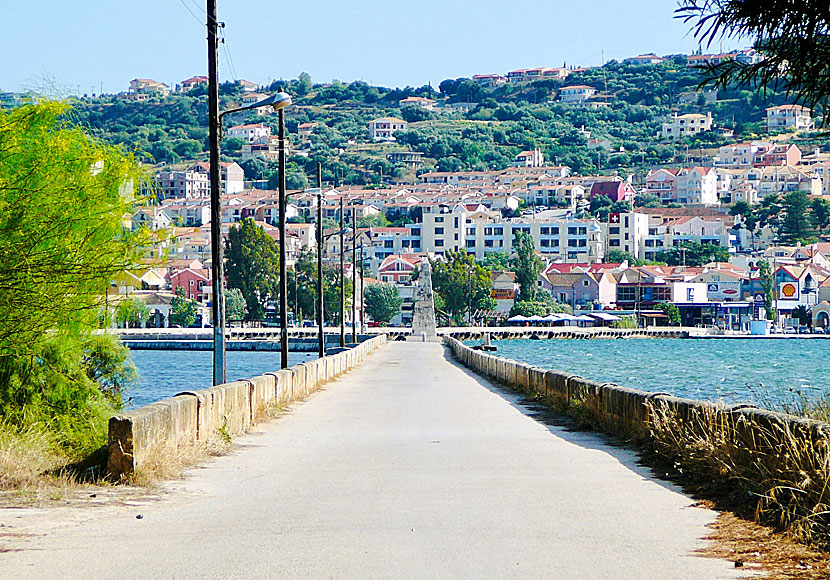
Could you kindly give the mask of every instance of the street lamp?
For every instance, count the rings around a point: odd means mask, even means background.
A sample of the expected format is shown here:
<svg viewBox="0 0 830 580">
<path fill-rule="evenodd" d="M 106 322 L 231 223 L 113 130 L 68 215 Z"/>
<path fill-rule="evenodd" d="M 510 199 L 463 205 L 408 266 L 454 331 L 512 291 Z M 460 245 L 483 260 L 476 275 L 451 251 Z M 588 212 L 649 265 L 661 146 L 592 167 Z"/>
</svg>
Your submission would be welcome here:
<svg viewBox="0 0 830 580">
<path fill-rule="evenodd" d="M 340 341 L 339 343 L 341 348 L 345 348 L 345 294 L 344 279 L 345 275 L 344 252 L 344 241 L 341 233 L 339 246 L 340 254 L 340 268 L 339 272 L 340 286 Z M 341 232 L 344 230 L 344 201 L 342 193 L 339 202 L 340 210 L 339 223 Z"/>
<path fill-rule="evenodd" d="M 207 14 L 209 125 L 209 162 L 211 225 L 211 259 L 212 291 L 211 304 L 213 320 L 213 385 L 225 383 L 225 320 L 223 270 L 223 244 L 221 232 L 220 161 L 220 143 L 222 118 L 227 114 L 266 106 L 270 106 L 279 112 L 282 120 L 283 109 L 291 104 L 291 96 L 281 92 L 250 105 L 219 112 L 218 53 L 218 24 L 216 0 L 207 0 Z M 281 176 L 284 165 L 283 158 L 281 168 Z"/>
</svg>

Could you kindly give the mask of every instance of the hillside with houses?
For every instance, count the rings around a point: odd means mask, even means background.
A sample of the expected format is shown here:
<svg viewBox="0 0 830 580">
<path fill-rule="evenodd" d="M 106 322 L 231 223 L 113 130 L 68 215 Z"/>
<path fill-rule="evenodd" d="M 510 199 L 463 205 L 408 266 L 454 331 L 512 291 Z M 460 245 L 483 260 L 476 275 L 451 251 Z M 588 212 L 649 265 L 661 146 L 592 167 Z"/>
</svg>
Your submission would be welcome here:
<svg viewBox="0 0 830 580">
<path fill-rule="evenodd" d="M 293 94 L 295 105 L 287 111 L 288 139 L 286 250 L 290 266 L 315 249 L 318 228 L 327 234 L 322 254 L 329 265 L 339 263 L 338 219 L 354 225 L 349 241 L 363 248 L 363 266 L 346 261 L 346 276 L 358 266 L 370 282 L 394 284 L 405 301 L 397 323 L 406 323 L 411 314 L 412 272 L 423 257 L 439 261 L 452 252 L 465 252 L 489 267 L 493 302 L 468 316 L 488 323 L 515 317 L 519 284 L 507 264 L 520 236 L 528 236 L 542 267 L 535 285 L 552 311 L 564 304 L 571 313 L 605 311 L 633 312 L 641 324 L 670 322 L 659 305 L 675 304 L 683 324 L 744 328 L 763 311 L 773 313 L 779 327 L 828 326 L 826 302 L 830 297 L 829 243 L 823 240 L 830 218 L 830 147 L 816 128 L 822 124 L 819 114 L 774 93 L 762 96 L 737 87 L 725 90 L 698 89 L 701 77 L 696 65 L 731 58 L 751 62 L 758 57 L 749 49 L 726 55 L 640 55 L 592 69 L 575 66 L 529 68 L 442 81 L 438 87 L 387 89 L 360 82 L 316 84 L 307 76 L 263 86 L 243 80 L 224 83 L 220 89 L 222 109 L 255 104 L 280 87 Z M 87 96 L 72 114 L 99 136 L 130 148 L 152 169 L 142 204 L 134 209 L 133 226 L 157 231 L 163 242 L 146 255 L 146 270 L 113 283 L 112 297 L 145 296 L 153 316 L 142 324 L 168 325 L 171 298 L 179 291 L 202 306 L 201 324 L 207 324 L 211 260 L 205 76 L 195 76 L 172 84 L 136 77 L 122 94 Z M 248 218 L 277 240 L 277 120 L 264 107 L 225 118 L 221 172 L 223 233 Z M 323 166 L 323 184 L 309 178 L 319 161 Z M 4 95 L 4 106 L 14 106 L 14 96 Z M 324 219 L 316 223 L 318 204 Z"/>
</svg>

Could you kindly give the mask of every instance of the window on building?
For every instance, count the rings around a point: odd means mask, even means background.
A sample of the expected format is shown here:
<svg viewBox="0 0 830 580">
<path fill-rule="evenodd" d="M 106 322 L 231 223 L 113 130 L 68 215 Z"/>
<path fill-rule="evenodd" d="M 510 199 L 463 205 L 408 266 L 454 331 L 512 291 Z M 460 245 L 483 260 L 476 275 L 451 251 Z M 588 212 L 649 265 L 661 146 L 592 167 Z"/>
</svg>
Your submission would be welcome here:
<svg viewBox="0 0 830 580">
<path fill-rule="evenodd" d="M 438 216 L 434 218 L 435 223 L 443 223 L 444 221 L 444 217 L 440 216 Z"/>
<path fill-rule="evenodd" d="M 620 229 L 619 226 L 613 226 L 609 227 L 609 234 L 612 235 L 617 235 L 620 233 Z"/>
<path fill-rule="evenodd" d="M 609 242 L 609 246 L 612 247 L 619 247 L 620 245 L 620 240 L 618 239 L 610 239 Z"/>
<path fill-rule="evenodd" d="M 438 247 L 443 247 L 444 245 L 444 241 L 439 239 L 440 240 L 435 240 L 435 246 Z"/>
<path fill-rule="evenodd" d="M 436 227 L 435 230 L 435 235 L 440 235 L 444 234 L 444 228 L 442 227 Z"/>
</svg>

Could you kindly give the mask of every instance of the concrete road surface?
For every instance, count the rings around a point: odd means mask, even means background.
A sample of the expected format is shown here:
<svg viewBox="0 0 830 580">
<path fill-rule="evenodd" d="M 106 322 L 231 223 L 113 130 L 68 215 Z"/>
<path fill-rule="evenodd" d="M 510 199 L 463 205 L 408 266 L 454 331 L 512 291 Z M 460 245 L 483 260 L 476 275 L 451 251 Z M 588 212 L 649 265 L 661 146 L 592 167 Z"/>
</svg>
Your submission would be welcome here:
<svg viewBox="0 0 830 580">
<path fill-rule="evenodd" d="M 391 343 L 356 370 L 335 381 L 286 416 L 237 441 L 236 451 L 191 472 L 185 481 L 168 484 L 169 493 L 158 500 L 132 506 L 90 510 L 59 525 L 43 525 L 53 517 L 66 520 L 66 511 L 0 509 L 0 524 L 18 532 L 32 532 L 36 536 L 18 543 L 20 550 L 0 554 L 0 579 L 166 579 L 363 578 L 426 579 L 497 578 L 694 580 L 738 577 L 730 562 L 694 556 L 716 514 L 696 507 L 672 485 L 652 478 L 629 451 L 607 446 L 598 436 L 547 426 L 532 419 L 515 399 L 452 363 L 439 343 Z"/>
</svg>

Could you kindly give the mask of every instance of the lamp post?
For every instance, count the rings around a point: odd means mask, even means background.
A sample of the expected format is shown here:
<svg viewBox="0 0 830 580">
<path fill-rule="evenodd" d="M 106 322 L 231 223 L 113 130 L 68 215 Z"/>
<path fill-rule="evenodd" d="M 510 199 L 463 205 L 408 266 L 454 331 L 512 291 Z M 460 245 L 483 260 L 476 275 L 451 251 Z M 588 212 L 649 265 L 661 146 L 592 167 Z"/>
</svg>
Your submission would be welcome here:
<svg viewBox="0 0 830 580">
<path fill-rule="evenodd" d="M 282 110 L 291 104 L 291 96 L 281 92 L 250 105 L 219 112 L 218 54 L 217 13 L 216 0 L 207 0 L 208 59 L 209 135 L 209 170 L 210 192 L 211 240 L 211 264 L 212 286 L 211 306 L 213 321 L 213 385 L 225 383 L 225 314 L 223 274 L 224 256 L 221 230 L 220 161 L 220 147 L 222 120 L 226 114 L 267 106 L 271 106 L 282 114 Z"/>
<path fill-rule="evenodd" d="M 339 200 L 340 206 L 340 217 L 339 221 L 340 229 L 340 238 L 339 243 L 340 257 L 340 269 L 339 273 L 340 289 L 340 341 L 339 343 L 341 348 L 345 347 L 345 294 L 344 279 L 345 269 L 344 258 L 344 244 L 342 231 L 344 231 L 344 203 L 342 193 Z"/>
<path fill-rule="evenodd" d="M 357 339 L 356 312 L 357 312 L 356 295 L 357 288 L 356 279 L 357 274 L 356 269 L 357 256 L 356 253 L 356 239 L 358 235 L 356 220 L 356 209 L 353 205 L 352 212 L 352 229 L 353 233 L 352 238 L 352 281 L 353 285 L 352 298 L 352 343 L 356 343 Z"/>
<path fill-rule="evenodd" d="M 280 335 L 281 357 L 281 369 L 288 368 L 288 339 L 287 316 L 287 288 L 286 265 L 286 178 L 285 171 L 286 167 L 285 150 L 285 126 L 284 109 L 280 108 L 278 112 L 279 129 L 278 148 L 279 194 L 278 204 L 279 214 L 280 292 L 280 319 L 281 331 Z"/>
<path fill-rule="evenodd" d="M 323 193 L 322 184 L 322 166 L 318 161 L 317 168 L 317 184 L 319 189 L 319 193 L 317 201 L 317 289 L 318 331 L 318 356 L 322 359 L 325 355 L 324 314 L 323 275 L 323 263 L 322 259 L 323 241 L 322 208 Z"/>
</svg>

